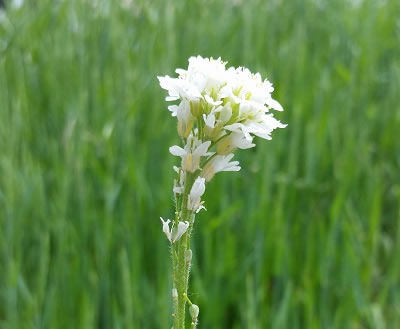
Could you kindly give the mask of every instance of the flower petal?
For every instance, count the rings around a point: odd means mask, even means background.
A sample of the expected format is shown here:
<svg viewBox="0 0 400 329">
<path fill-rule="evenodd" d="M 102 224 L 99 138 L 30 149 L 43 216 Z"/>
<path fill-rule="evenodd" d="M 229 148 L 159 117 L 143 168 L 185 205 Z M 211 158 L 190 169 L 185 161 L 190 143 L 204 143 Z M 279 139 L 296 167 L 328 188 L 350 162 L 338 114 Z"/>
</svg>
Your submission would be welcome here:
<svg viewBox="0 0 400 329">
<path fill-rule="evenodd" d="M 161 222 L 162 220 L 163 227 L 163 231 L 166 235 L 169 241 L 172 242 L 171 239 L 171 232 L 169 227 L 169 223 L 171 222 L 169 218 L 167 221 L 164 221 L 162 217 L 160 217 Z"/>
<path fill-rule="evenodd" d="M 197 147 L 193 153 L 193 156 L 196 157 L 205 156 L 210 145 L 211 145 L 211 141 L 206 141 Z"/>
<path fill-rule="evenodd" d="M 267 100 L 266 103 L 269 107 L 274 109 L 278 111 L 283 111 L 283 108 L 279 102 L 271 98 Z"/>
<path fill-rule="evenodd" d="M 182 236 L 187 230 L 189 226 L 189 225 L 188 221 L 183 222 L 181 221 L 178 223 L 178 227 L 173 230 L 172 237 L 172 243 L 174 243 L 179 240 Z"/>
<path fill-rule="evenodd" d="M 180 147 L 176 145 L 169 147 L 169 150 L 172 155 L 181 157 L 187 155 L 187 151 Z"/>
</svg>

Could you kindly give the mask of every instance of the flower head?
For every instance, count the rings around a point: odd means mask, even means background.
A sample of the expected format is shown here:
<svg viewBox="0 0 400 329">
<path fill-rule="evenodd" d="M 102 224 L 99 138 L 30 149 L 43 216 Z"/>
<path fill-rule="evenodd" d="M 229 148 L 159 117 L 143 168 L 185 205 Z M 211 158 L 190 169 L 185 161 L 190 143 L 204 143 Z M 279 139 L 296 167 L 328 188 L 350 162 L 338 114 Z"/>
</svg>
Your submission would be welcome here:
<svg viewBox="0 0 400 329">
<path fill-rule="evenodd" d="M 170 106 L 170 110 L 178 119 L 178 131 L 181 136 L 186 138 L 193 127 L 194 122 L 198 121 L 200 126 L 205 126 L 202 132 L 203 136 L 199 136 L 201 140 L 215 140 L 232 131 L 242 134 L 247 140 L 251 140 L 252 136 L 258 136 L 269 140 L 272 131 L 277 128 L 282 128 L 286 126 L 274 118 L 273 114 L 269 113 L 271 109 L 282 111 L 282 106 L 272 98 L 273 86 L 267 79 L 263 80 L 259 73 L 252 73 L 246 68 L 241 67 L 237 68 L 231 67 L 226 70 L 226 63 L 219 59 L 197 57 L 189 57 L 189 65 L 187 70 L 177 68 L 178 78 L 159 77 L 161 87 L 169 92 L 168 101 L 181 101 L 178 105 Z"/>
<path fill-rule="evenodd" d="M 177 130 L 183 142 L 182 146 L 175 145 L 170 148 L 170 153 L 181 158 L 181 167 L 176 169 L 178 176 L 174 184 L 174 192 L 178 201 L 187 200 L 187 204 L 181 206 L 194 213 L 204 208 L 201 198 L 205 190 L 205 183 L 210 181 L 216 173 L 224 171 L 240 171 L 239 161 L 231 161 L 236 149 L 247 149 L 255 146 L 254 138 L 259 137 L 270 141 L 273 130 L 287 127 L 274 117 L 272 110 L 283 111 L 282 106 L 271 96 L 274 89 L 270 81 L 261 78 L 260 73 L 252 73 L 249 69 L 242 67 L 226 67 L 227 63 L 219 59 L 197 57 L 189 57 L 189 64 L 187 69 L 176 69 L 177 77 L 158 77 L 161 87 L 169 93 L 165 100 L 176 102 L 168 107 L 172 115 L 178 119 Z M 170 235 L 169 240 L 173 241 L 173 231 L 169 231 L 168 223 L 164 222 L 163 231 Z M 188 192 L 187 198 L 179 197 Z"/>
</svg>

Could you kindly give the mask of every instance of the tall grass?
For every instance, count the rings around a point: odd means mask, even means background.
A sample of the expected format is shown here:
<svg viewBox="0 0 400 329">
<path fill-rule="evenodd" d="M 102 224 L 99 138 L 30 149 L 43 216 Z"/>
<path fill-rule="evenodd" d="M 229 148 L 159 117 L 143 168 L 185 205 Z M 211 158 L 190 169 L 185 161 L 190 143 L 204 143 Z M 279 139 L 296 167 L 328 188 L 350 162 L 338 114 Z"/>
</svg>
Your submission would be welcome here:
<svg viewBox="0 0 400 329">
<path fill-rule="evenodd" d="M 170 328 L 169 250 L 158 217 L 173 215 L 172 186 L 174 158 L 168 154 L 168 147 L 178 142 L 174 120 L 170 119 L 156 75 L 172 74 L 175 67 L 186 67 L 189 55 L 214 56 L 259 72 L 275 83 L 276 97 L 287 110 L 278 116 L 289 128 L 277 132 L 271 142 L 259 141 L 257 148 L 239 155 L 242 172 L 218 176 L 209 186 L 206 195 L 207 212 L 200 215 L 195 232 L 194 261 L 191 298 L 202 309 L 199 328 L 348 329 L 400 329 L 400 2 L 396 0 L 379 1 L 311 0 L 278 1 L 141 0 L 124 7 L 117 1 L 29 1 L 19 9 L 12 9 L 0 23 L 0 329 L 57 328 Z"/>
</svg>

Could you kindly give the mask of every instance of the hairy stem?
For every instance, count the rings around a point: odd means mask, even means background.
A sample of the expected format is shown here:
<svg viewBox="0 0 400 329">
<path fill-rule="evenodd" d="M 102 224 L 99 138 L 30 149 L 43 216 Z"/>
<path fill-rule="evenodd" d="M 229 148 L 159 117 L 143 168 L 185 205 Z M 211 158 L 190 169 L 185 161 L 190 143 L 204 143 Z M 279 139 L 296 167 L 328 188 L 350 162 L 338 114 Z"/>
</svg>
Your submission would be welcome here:
<svg viewBox="0 0 400 329">
<path fill-rule="evenodd" d="M 193 221 L 192 214 L 187 207 L 190 190 L 193 184 L 196 174 L 188 173 L 186 178 L 184 190 L 182 198 L 182 203 L 180 207 L 179 220 L 182 221 L 187 221 L 190 223 L 190 227 L 180 240 L 176 242 L 173 248 L 174 255 L 173 256 L 173 271 L 174 285 L 177 290 L 178 296 L 177 301 L 174 301 L 175 307 L 174 329 L 185 329 L 185 312 L 186 300 L 185 296 L 187 295 L 189 272 L 191 262 L 185 257 L 186 253 L 190 246 L 190 234 Z"/>
</svg>

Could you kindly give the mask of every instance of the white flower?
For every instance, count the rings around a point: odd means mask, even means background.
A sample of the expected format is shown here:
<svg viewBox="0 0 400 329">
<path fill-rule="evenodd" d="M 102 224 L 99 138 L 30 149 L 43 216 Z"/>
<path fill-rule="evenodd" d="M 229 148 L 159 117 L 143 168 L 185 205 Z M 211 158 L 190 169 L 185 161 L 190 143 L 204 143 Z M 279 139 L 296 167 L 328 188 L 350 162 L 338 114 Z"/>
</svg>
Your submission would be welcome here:
<svg viewBox="0 0 400 329">
<path fill-rule="evenodd" d="M 256 136 L 269 140 L 271 140 L 271 134 L 274 129 L 279 128 L 284 128 L 288 125 L 282 123 L 274 118 L 271 113 L 263 116 L 260 122 L 256 122 L 250 123 L 247 127 L 248 131 L 255 135 Z"/>
<path fill-rule="evenodd" d="M 176 145 L 169 148 L 170 153 L 173 155 L 178 156 L 182 158 L 182 169 L 185 171 L 194 172 L 199 169 L 200 161 L 202 156 L 207 156 L 213 154 L 213 153 L 208 152 L 208 149 L 211 144 L 211 141 L 207 141 L 197 146 L 193 146 L 193 152 L 191 149 L 192 140 L 188 138 L 188 141 L 184 149 Z M 198 144 L 198 142 L 194 140 L 193 144 Z"/>
<path fill-rule="evenodd" d="M 178 227 L 174 227 L 174 223 L 172 226 L 172 230 L 171 231 L 169 227 L 170 219 L 169 219 L 165 222 L 162 217 L 159 218 L 161 219 L 163 226 L 163 231 L 166 235 L 168 239 L 171 243 L 174 243 L 179 240 L 182 236 L 187 230 L 189 226 L 189 224 L 187 221 L 183 222 L 181 220 L 178 224 Z"/>
<path fill-rule="evenodd" d="M 184 186 L 186 173 L 175 166 L 174 165 L 174 170 L 178 173 L 179 177 L 179 183 L 175 178 L 174 183 L 173 192 L 176 194 L 182 194 L 184 190 Z"/>
<path fill-rule="evenodd" d="M 190 102 L 184 99 L 179 105 L 172 105 L 167 108 L 172 112 L 172 116 L 176 116 L 178 120 L 178 132 L 181 137 L 187 138 L 189 135 L 192 129 L 195 118 L 192 116 L 190 108 Z"/>
<path fill-rule="evenodd" d="M 172 241 L 170 242 L 174 243 L 180 239 L 182 235 L 186 232 L 189 226 L 189 224 L 186 220 L 185 222 L 180 221 L 177 228 L 173 228 L 172 233 Z"/>
<path fill-rule="evenodd" d="M 176 194 L 183 194 L 184 188 L 183 186 L 179 185 L 178 184 L 176 180 L 174 182 L 173 192 Z"/>
<path fill-rule="evenodd" d="M 225 124 L 231 119 L 232 115 L 232 109 L 229 103 L 222 107 L 221 105 L 220 107 L 216 109 L 216 113 L 217 111 L 219 112 L 219 116 L 218 119 L 223 125 Z"/>
<path fill-rule="evenodd" d="M 200 198 L 204 193 L 205 191 L 205 179 L 198 176 L 192 186 L 189 197 L 195 200 L 196 199 Z"/>
<path fill-rule="evenodd" d="M 220 105 L 212 108 L 208 114 L 203 114 L 203 118 L 204 122 L 203 130 L 205 137 L 213 141 L 217 140 L 226 133 L 224 127 L 231 118 L 232 116 L 232 109 L 230 103 L 228 103 L 223 106 Z"/>
<path fill-rule="evenodd" d="M 201 93 L 205 92 L 209 94 L 212 89 L 220 88 L 221 84 L 222 86 L 226 80 L 225 73 L 226 75 L 225 66 L 226 63 L 222 62 L 220 58 L 215 60 L 215 59 L 202 58 L 200 55 L 196 57 L 189 57 L 189 64 L 187 71 L 181 69 L 177 70 L 179 76 L 197 87 L 198 91 Z"/>
<path fill-rule="evenodd" d="M 171 242 L 171 234 L 169 226 L 170 221 L 171 222 L 169 218 L 166 222 L 161 216 L 160 219 L 162 221 L 163 227 L 163 231 L 166 235 L 169 241 Z"/>
<path fill-rule="evenodd" d="M 203 114 L 204 121 L 207 127 L 208 126 L 210 128 L 214 128 L 216 119 L 214 114 L 213 112 L 211 113 L 207 116 L 206 114 Z"/>
<path fill-rule="evenodd" d="M 232 161 L 233 153 L 236 149 L 247 149 L 256 146 L 253 142 L 255 136 L 266 139 L 271 139 L 271 134 L 275 129 L 287 127 L 277 120 L 270 111 L 273 109 L 279 111 L 283 109 L 279 102 L 272 98 L 273 86 L 267 79 L 263 80 L 259 73 L 252 73 L 249 69 L 241 67 L 236 68 L 232 67 L 226 69 L 226 63 L 219 59 L 197 57 L 189 57 L 189 64 L 187 69 L 177 69 L 178 78 L 164 77 L 158 77 L 161 87 L 168 91 L 167 101 L 179 101 L 179 103 L 168 107 L 171 112 L 178 120 L 178 133 L 182 138 L 185 145 L 181 147 L 177 145 L 170 147 L 170 153 L 181 158 L 181 167 L 178 171 L 179 180 L 175 180 L 173 190 L 175 195 L 184 193 L 185 179 L 190 172 L 201 176 L 196 179 L 191 188 L 186 205 L 190 211 L 197 212 L 204 207 L 201 198 L 205 190 L 205 182 L 211 180 L 216 173 L 223 171 L 240 171 L 239 161 Z M 216 153 L 208 150 L 212 147 L 216 149 Z M 207 162 L 202 158 L 212 156 Z M 201 164 L 205 163 L 204 169 Z"/>
<path fill-rule="evenodd" d="M 163 77 L 158 77 L 160 84 L 162 88 L 168 91 L 169 95 L 166 99 L 166 101 L 173 101 L 179 99 L 185 99 L 190 101 L 194 101 L 199 100 L 202 96 L 198 89 L 187 80 L 179 79 L 172 78 L 168 76 Z"/>
<path fill-rule="evenodd" d="M 279 102 L 271 98 L 269 98 L 266 100 L 266 104 L 271 108 L 278 111 L 283 111 L 283 108 Z"/>
<path fill-rule="evenodd" d="M 255 145 L 256 144 L 252 143 L 253 138 L 251 136 L 249 140 L 245 138 L 245 135 L 240 131 L 242 130 L 238 130 L 238 132 L 233 132 L 228 135 L 220 140 L 217 144 L 217 153 L 221 155 L 227 155 L 231 153 L 238 148 L 241 149 L 246 149 L 254 147 Z"/>
<path fill-rule="evenodd" d="M 216 101 L 208 95 L 206 95 L 208 94 L 204 95 L 204 98 L 206 102 L 210 105 L 215 106 L 217 106 L 223 103 L 221 100 Z"/>
<path fill-rule="evenodd" d="M 253 136 L 258 136 L 267 139 L 271 139 L 271 132 L 277 128 L 286 127 L 268 113 L 271 108 L 282 112 L 282 106 L 272 98 L 273 86 L 267 79 L 262 80 L 260 73 L 253 74 L 246 68 L 225 68 L 226 63 L 219 59 L 210 59 L 199 56 L 189 58 L 189 65 L 187 70 L 177 69 L 178 78 L 164 77 L 159 77 L 161 87 L 169 91 L 168 101 L 180 99 L 184 101 L 179 106 L 175 105 L 169 108 L 178 119 L 178 133 L 185 138 L 189 135 L 195 121 L 202 117 L 205 123 L 204 133 L 207 138 L 214 141 L 220 138 L 227 130 L 243 134 L 247 140 L 251 141 Z"/>
<path fill-rule="evenodd" d="M 207 182 L 211 180 L 216 173 L 224 171 L 239 171 L 241 168 L 238 161 L 234 161 L 230 162 L 234 155 L 232 152 L 231 154 L 230 154 L 226 156 L 217 155 L 211 160 L 205 166 L 202 172 L 202 176 L 206 179 Z"/>
<path fill-rule="evenodd" d="M 224 127 L 227 130 L 234 131 L 232 132 L 242 133 L 245 138 L 249 141 L 253 140 L 250 134 L 250 131 L 247 126 L 241 123 L 233 123 L 235 124 L 228 125 Z"/>
<path fill-rule="evenodd" d="M 203 119 L 205 124 L 204 128 L 204 132 L 205 136 L 214 141 L 221 137 L 225 133 L 223 127 L 230 118 L 232 114 L 232 110 L 228 103 L 227 106 L 219 106 L 215 107 L 211 110 L 209 114 L 203 114 Z"/>
<path fill-rule="evenodd" d="M 188 209 L 197 212 L 205 208 L 202 206 L 201 197 L 205 191 L 205 178 L 201 177 L 197 177 L 193 185 L 189 194 L 188 203 Z"/>
</svg>

